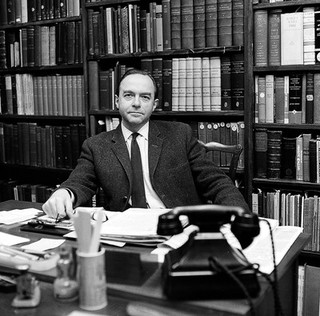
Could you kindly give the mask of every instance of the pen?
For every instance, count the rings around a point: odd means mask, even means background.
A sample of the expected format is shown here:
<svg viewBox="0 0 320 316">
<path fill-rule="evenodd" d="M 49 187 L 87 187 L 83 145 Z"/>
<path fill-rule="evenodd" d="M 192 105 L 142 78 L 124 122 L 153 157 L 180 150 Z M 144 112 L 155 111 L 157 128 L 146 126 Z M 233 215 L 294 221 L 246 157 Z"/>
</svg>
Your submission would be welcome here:
<svg viewBox="0 0 320 316">
<path fill-rule="evenodd" d="M 3 246 L 0 246 L 0 250 L 5 253 L 15 256 L 18 256 L 23 257 L 27 259 L 34 260 L 38 260 L 39 258 L 38 256 L 23 252 L 24 251 L 14 249 L 6 246 L 1 245 Z"/>
</svg>

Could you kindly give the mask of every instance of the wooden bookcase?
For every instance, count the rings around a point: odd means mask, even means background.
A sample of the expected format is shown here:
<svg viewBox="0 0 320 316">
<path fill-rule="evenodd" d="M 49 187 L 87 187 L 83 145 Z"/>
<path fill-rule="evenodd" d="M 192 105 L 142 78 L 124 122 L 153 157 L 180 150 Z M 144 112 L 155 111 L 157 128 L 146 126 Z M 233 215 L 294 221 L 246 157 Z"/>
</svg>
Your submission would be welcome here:
<svg viewBox="0 0 320 316">
<path fill-rule="evenodd" d="M 314 95 L 305 92 L 307 74 L 313 78 L 320 72 L 320 65 L 316 59 L 314 49 L 308 54 L 304 48 L 310 43 L 302 42 L 302 56 L 302 62 L 298 62 L 287 65 L 280 61 L 276 62 L 264 59 L 263 48 L 263 39 L 255 30 L 255 22 L 266 17 L 270 20 L 270 15 L 277 11 L 283 14 L 297 12 L 304 12 L 305 8 L 314 8 L 318 10 L 320 6 L 320 1 L 286 1 L 288 2 L 264 3 L 257 3 L 252 5 L 252 15 L 253 27 L 251 32 L 253 47 L 252 66 L 254 94 L 250 115 L 253 123 L 252 144 L 252 169 L 249 173 L 252 177 L 252 192 L 255 197 L 259 196 L 257 189 L 262 191 L 265 200 L 273 201 L 277 191 L 280 192 L 280 196 L 288 198 L 277 205 L 285 205 L 289 210 L 289 218 L 280 215 L 281 224 L 288 224 L 303 225 L 306 231 L 313 232 L 312 236 L 320 229 L 316 226 L 306 227 L 307 218 L 303 217 L 304 223 L 297 219 L 290 219 L 290 212 L 301 212 L 301 206 L 308 197 L 318 196 L 320 185 L 319 181 L 310 181 L 310 175 L 316 175 L 315 171 L 309 171 L 309 177 L 302 174 L 302 178 L 297 175 L 303 163 L 304 151 L 299 158 L 296 152 L 296 142 L 290 147 L 287 142 L 288 138 L 294 139 L 303 134 L 311 134 L 311 138 L 316 138 L 320 131 L 320 125 L 316 118 L 311 114 L 308 102 L 313 101 L 314 107 L 319 101 L 314 98 L 307 98 L 306 95 L 316 96 L 316 82 L 314 81 Z M 287 102 L 276 101 L 282 99 L 276 99 L 273 118 L 263 117 L 263 108 L 264 102 L 263 97 L 263 86 L 269 86 L 263 81 L 271 77 L 276 78 L 284 78 L 284 83 L 288 79 L 287 94 L 282 95 L 288 100 L 286 111 L 280 106 Z M 282 166 L 271 169 L 271 167 L 278 164 L 271 161 L 276 155 L 271 154 L 277 152 L 271 134 L 276 131 L 281 134 L 280 159 Z M 314 259 L 319 249 L 319 241 L 318 237 L 312 237 L 314 244 L 304 251 L 304 256 Z M 295 74 L 301 74 L 301 79 L 301 94 L 294 95 L 291 91 Z M 293 161 L 295 170 L 293 176 L 285 172 L 285 167 L 291 168 L 288 161 Z M 270 32 L 267 36 L 267 45 L 275 44 L 278 38 L 272 37 L 275 41 L 270 43 L 270 36 L 277 36 Z M 266 208 L 261 201 L 259 205 L 259 212 L 264 212 L 268 215 Z M 263 162 L 265 159 L 267 169 L 257 171 Z M 274 80 L 274 98 L 279 96 Z M 296 196 L 296 202 L 290 205 L 290 199 L 295 199 L 289 195 Z M 294 116 L 302 112 L 302 118 L 298 117 L 296 123 Z M 305 204 L 304 214 L 311 212 Z M 315 34 L 314 28 L 316 23 L 314 21 L 311 33 Z M 267 102 L 271 102 L 267 90 L 265 96 L 269 98 Z M 317 216 L 312 219 L 315 224 L 318 220 Z M 298 97 L 298 103 L 294 104 L 294 98 Z M 265 156 L 258 162 L 256 157 Z M 296 41 L 299 35 L 296 31 L 295 35 Z M 309 64 L 305 62 L 311 57 Z M 271 192 L 269 200 L 267 192 Z M 307 27 L 303 25 L 305 33 Z M 319 39 L 315 39 L 316 46 Z M 291 154 L 287 154 L 291 147 Z M 267 109 L 264 114 L 268 116 Z M 264 23 L 260 20 L 260 26 Z M 295 53 L 296 49 L 290 51 Z M 253 204 L 258 205 L 255 200 Z M 307 38 L 306 33 L 303 38 Z"/>
<path fill-rule="evenodd" d="M 21 11 L 14 11 L 15 15 L 11 15 L 12 9 L 8 8 L 9 2 L 3 1 L 1 6 L 0 37 L 0 78 L 1 82 L 0 141 L 1 148 L 0 169 L 0 199 L 13 198 L 12 187 L 19 185 L 28 184 L 28 188 L 37 185 L 48 189 L 48 195 L 51 189 L 67 178 L 76 162 L 74 155 L 80 152 L 80 143 L 86 136 L 84 99 L 82 25 L 79 6 L 76 10 L 65 11 L 49 8 L 43 11 L 31 10 L 31 2 L 28 8 L 28 16 L 21 16 Z M 72 147 L 72 151 L 67 150 Z"/>
</svg>

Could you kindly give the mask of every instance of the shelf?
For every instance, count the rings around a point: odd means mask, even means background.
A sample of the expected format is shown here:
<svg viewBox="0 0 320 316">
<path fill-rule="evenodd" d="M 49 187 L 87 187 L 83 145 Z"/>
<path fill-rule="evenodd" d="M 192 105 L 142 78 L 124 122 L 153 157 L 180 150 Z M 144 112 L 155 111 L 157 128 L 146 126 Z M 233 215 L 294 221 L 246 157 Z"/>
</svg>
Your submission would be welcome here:
<svg viewBox="0 0 320 316">
<path fill-rule="evenodd" d="M 3 25 L 0 26 L 0 30 L 2 29 L 6 30 L 11 29 L 18 29 L 23 28 L 28 26 L 39 25 L 52 25 L 58 23 L 64 22 L 79 21 L 81 20 L 81 16 L 72 16 L 74 17 L 69 17 L 54 19 L 47 19 L 39 21 L 28 22 L 24 23 L 17 23 L 13 24 Z"/>
<path fill-rule="evenodd" d="M 253 182 L 255 186 L 260 186 L 258 185 L 267 186 L 271 186 L 272 188 L 279 187 L 284 187 L 292 189 L 304 191 L 305 190 L 312 190 L 312 191 L 316 190 L 320 190 L 320 183 L 305 182 L 301 181 L 285 179 L 269 179 L 257 178 L 253 178 Z"/>
<path fill-rule="evenodd" d="M 0 73 L 4 75 L 5 74 L 29 73 L 43 73 L 43 72 L 47 75 L 50 73 L 59 73 L 59 71 L 64 72 L 69 72 L 67 73 L 78 71 L 76 72 L 82 73 L 83 71 L 83 65 L 84 64 L 81 63 L 77 64 L 64 64 L 48 66 L 42 66 L 24 67 L 20 67 L 4 69 L 0 69 Z"/>
<path fill-rule="evenodd" d="M 229 47 L 211 47 L 190 49 L 168 50 L 163 51 L 151 52 L 139 52 L 131 53 L 113 54 L 109 54 L 101 56 L 91 57 L 87 60 L 96 60 L 100 61 L 112 59 L 112 60 L 117 59 L 141 58 L 154 57 L 152 58 L 161 57 L 185 57 L 192 56 L 192 57 L 204 55 L 221 55 L 229 53 L 239 52 L 243 52 L 243 46 L 231 46 Z"/>
<path fill-rule="evenodd" d="M 200 112 L 202 111 L 196 112 L 192 111 L 188 112 L 182 111 L 156 111 L 152 113 L 152 117 L 195 117 L 193 116 L 202 117 L 214 116 L 221 117 L 234 117 L 243 118 L 245 112 L 241 111 L 214 111 L 206 112 L 208 111 Z M 100 111 L 94 110 L 90 110 L 88 115 L 94 115 L 99 116 L 97 115 L 116 116 L 120 116 L 118 111 L 98 110 Z"/>
<path fill-rule="evenodd" d="M 85 117 L 83 116 L 49 116 L 29 115 L 25 115 L 5 114 L 0 114 L 0 120 L 1 122 L 20 121 L 45 121 L 43 122 L 52 121 L 57 122 L 66 121 L 70 123 L 70 121 L 75 122 L 85 122 Z"/>
<path fill-rule="evenodd" d="M 270 9 L 290 7 L 301 7 L 310 6 L 319 5 L 320 2 L 315 0 L 301 0 L 297 1 L 293 0 L 294 1 L 289 1 L 270 3 L 265 3 L 253 4 L 253 10 L 264 9 Z"/>
<path fill-rule="evenodd" d="M 320 130 L 320 125 L 318 124 L 289 124 L 269 123 L 255 123 L 254 126 L 254 128 L 258 128 L 277 129 L 304 130 L 310 130 L 314 131 L 316 130 Z"/>
<path fill-rule="evenodd" d="M 262 73 L 282 73 L 295 71 L 296 72 L 319 72 L 320 70 L 320 64 L 315 64 L 311 65 L 290 65 L 270 66 L 261 67 L 263 66 L 257 66 L 253 67 L 253 71 L 257 74 Z"/>
</svg>

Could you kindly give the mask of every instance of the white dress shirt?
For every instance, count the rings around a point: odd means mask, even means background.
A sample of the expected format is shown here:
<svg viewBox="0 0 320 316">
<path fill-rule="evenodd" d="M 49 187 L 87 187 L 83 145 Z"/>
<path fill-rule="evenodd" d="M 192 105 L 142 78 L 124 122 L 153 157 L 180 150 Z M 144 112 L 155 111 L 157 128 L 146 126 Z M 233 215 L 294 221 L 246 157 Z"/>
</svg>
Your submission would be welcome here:
<svg viewBox="0 0 320 316">
<path fill-rule="evenodd" d="M 148 207 L 153 208 L 165 208 L 165 206 L 156 193 L 152 187 L 150 179 L 149 169 L 148 150 L 148 141 L 149 125 L 148 121 L 138 132 L 139 134 L 136 139 L 140 148 L 142 164 L 145 191 Z M 123 135 L 124 136 L 129 153 L 129 157 L 131 154 L 131 150 L 132 132 L 129 130 L 121 123 L 121 127 Z M 131 197 L 130 200 L 131 202 Z"/>
</svg>

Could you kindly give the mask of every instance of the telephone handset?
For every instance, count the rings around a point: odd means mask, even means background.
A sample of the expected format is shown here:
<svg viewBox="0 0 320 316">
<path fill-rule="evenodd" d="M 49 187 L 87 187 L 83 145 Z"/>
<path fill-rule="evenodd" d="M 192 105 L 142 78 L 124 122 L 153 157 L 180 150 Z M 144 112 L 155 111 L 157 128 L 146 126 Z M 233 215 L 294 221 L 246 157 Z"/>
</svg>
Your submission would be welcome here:
<svg viewBox="0 0 320 316">
<path fill-rule="evenodd" d="M 178 216 L 185 215 L 189 217 L 189 223 L 198 226 L 200 232 L 219 232 L 221 226 L 227 223 L 231 223 L 231 230 L 238 240 L 243 248 L 245 248 L 251 244 L 253 240 L 260 232 L 259 220 L 257 214 L 245 212 L 241 207 L 211 204 L 207 205 L 201 205 L 178 207 L 169 212 L 164 214 L 159 217 L 157 233 L 160 235 L 174 235 L 182 232 L 183 228 Z"/>
<path fill-rule="evenodd" d="M 261 291 L 254 267 L 246 259 L 240 250 L 232 248 L 220 232 L 220 227 L 227 223 L 231 223 L 231 230 L 238 240 L 243 248 L 247 247 L 260 232 L 259 221 L 257 214 L 245 212 L 241 207 L 210 204 L 208 205 L 201 205 L 177 207 L 159 217 L 157 233 L 161 235 L 173 235 L 181 233 L 183 229 L 179 216 L 184 215 L 188 216 L 190 223 L 199 227 L 199 233 L 190 236 L 189 241 L 181 247 L 170 251 L 166 254 L 162 269 L 162 280 L 164 292 L 168 298 L 179 299 L 231 298 L 242 297 L 246 295 L 241 287 L 234 280 L 235 276 L 241 282 L 251 296 L 255 296 Z M 226 271 L 233 273 L 234 278 L 227 274 Z"/>
</svg>

